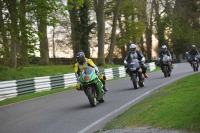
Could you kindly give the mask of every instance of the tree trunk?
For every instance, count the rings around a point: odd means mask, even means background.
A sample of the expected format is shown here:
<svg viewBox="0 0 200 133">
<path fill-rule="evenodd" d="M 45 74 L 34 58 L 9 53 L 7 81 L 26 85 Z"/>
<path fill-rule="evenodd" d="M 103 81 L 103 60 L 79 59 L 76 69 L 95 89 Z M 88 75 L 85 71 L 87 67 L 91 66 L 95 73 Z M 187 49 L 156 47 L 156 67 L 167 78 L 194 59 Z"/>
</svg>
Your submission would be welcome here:
<svg viewBox="0 0 200 133">
<path fill-rule="evenodd" d="M 16 7 L 17 0 L 11 0 L 13 1 L 8 0 L 6 1 L 5 1 L 10 14 L 11 26 L 10 30 L 11 28 L 10 34 L 11 32 L 11 38 L 10 53 L 10 67 L 12 68 L 16 68 L 17 66 L 17 44 L 18 28 L 17 21 L 18 13 Z"/>
<path fill-rule="evenodd" d="M 119 12 L 121 6 L 122 0 L 118 0 L 117 3 L 116 9 L 114 13 L 113 25 L 112 28 L 111 39 L 111 43 L 108 56 L 108 63 L 111 64 L 113 63 L 113 55 L 114 49 L 116 42 L 116 28 L 117 20 Z"/>
<path fill-rule="evenodd" d="M 41 2 L 41 5 L 38 8 L 38 33 L 40 40 L 40 57 L 41 55 L 40 63 L 43 65 L 48 65 L 49 63 L 49 48 L 48 44 L 47 31 L 47 10 L 44 3 Z M 40 2 L 38 3 L 39 5 L 40 3 Z M 43 4 L 44 6 L 44 7 L 42 6 Z"/>
<path fill-rule="evenodd" d="M 98 61 L 97 65 L 101 65 L 104 66 L 105 64 L 104 50 L 105 36 L 105 25 L 104 10 L 104 0 L 98 0 L 98 9 L 96 13 L 97 18 L 97 22 L 98 36 Z"/>
<path fill-rule="evenodd" d="M 151 56 L 152 52 L 151 54 L 152 48 L 152 28 L 153 24 L 152 20 L 153 14 L 153 6 L 151 2 L 150 16 L 148 17 L 150 17 L 150 21 L 148 22 L 146 22 L 146 33 L 145 31 L 146 38 L 147 52 L 147 59 L 150 60 L 151 60 L 151 58 L 152 54 Z"/>
<path fill-rule="evenodd" d="M 0 54 L 1 57 L 3 55 L 3 60 L 2 65 L 4 65 L 8 66 L 9 64 L 9 59 L 10 61 L 9 54 L 9 48 L 8 39 L 6 35 L 7 33 L 7 29 L 6 29 L 3 17 L 3 11 L 2 13 L 4 3 L 2 2 L 4 1 L 0 1 L 0 35 L 2 38 L 2 43 L 3 47 L 2 52 L 3 54 Z"/>
<path fill-rule="evenodd" d="M 55 50 L 56 52 L 55 47 L 55 39 L 54 41 L 55 37 L 55 27 L 53 27 L 53 32 L 52 39 L 52 43 L 53 47 L 52 45 L 53 49 L 53 58 L 56 58 Z"/>
<path fill-rule="evenodd" d="M 76 5 L 76 4 L 73 3 L 68 1 L 68 5 L 70 5 L 74 7 L 70 10 L 69 10 L 71 25 L 71 40 L 73 47 L 73 55 L 75 59 L 77 53 L 81 50 L 80 45 L 80 36 L 79 27 L 78 12 Z"/>
<path fill-rule="evenodd" d="M 20 22 L 21 38 L 20 53 L 21 64 L 23 65 L 27 65 L 29 64 L 28 59 L 28 37 L 27 33 L 28 35 L 27 29 L 28 29 L 26 25 L 27 25 L 26 19 L 25 15 L 26 17 L 26 0 L 21 0 L 20 3 L 20 14 L 19 19 L 20 17 Z"/>
<path fill-rule="evenodd" d="M 89 24 L 89 10 L 90 2 L 86 0 L 85 0 L 83 4 L 84 5 L 80 7 L 80 22 L 81 36 L 80 40 L 81 50 L 84 52 L 86 57 L 89 58 L 90 58 L 90 49 L 89 38 L 89 34 L 91 30 Z"/>
</svg>

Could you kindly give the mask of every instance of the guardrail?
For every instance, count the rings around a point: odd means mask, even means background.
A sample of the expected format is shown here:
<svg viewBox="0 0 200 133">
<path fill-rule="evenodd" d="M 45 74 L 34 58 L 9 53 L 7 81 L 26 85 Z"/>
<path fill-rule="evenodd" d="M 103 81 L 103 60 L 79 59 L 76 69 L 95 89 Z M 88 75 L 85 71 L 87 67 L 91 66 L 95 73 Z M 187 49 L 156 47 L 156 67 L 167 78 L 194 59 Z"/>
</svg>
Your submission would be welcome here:
<svg viewBox="0 0 200 133">
<path fill-rule="evenodd" d="M 55 76 L 51 76 L 37 77 L 33 78 L 16 80 L 6 81 L 0 82 L 0 101 L 10 98 L 30 93 L 34 93 L 39 92 L 46 91 L 54 89 L 65 88 L 76 85 L 77 81 L 74 73 L 69 73 L 71 74 L 66 74 Z M 124 67 L 119 67 L 117 68 L 110 68 L 102 70 L 99 71 L 102 73 L 104 73 L 107 79 L 107 80 L 126 76 L 126 73 Z M 146 63 L 147 69 L 147 71 L 151 71 L 155 69 L 156 67 L 155 62 L 150 62 L 152 63 Z"/>
</svg>

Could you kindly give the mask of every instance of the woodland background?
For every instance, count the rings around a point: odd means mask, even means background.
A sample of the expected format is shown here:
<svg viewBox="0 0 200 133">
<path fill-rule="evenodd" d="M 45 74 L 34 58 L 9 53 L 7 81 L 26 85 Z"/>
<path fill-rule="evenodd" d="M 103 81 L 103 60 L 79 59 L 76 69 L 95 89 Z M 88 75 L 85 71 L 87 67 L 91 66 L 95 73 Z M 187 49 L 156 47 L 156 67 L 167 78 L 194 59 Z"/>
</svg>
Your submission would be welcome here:
<svg viewBox="0 0 200 133">
<path fill-rule="evenodd" d="M 16 68 L 19 66 L 26 66 L 38 56 L 40 65 L 48 65 L 50 62 L 50 55 L 53 58 L 59 58 L 60 54 L 61 53 L 73 59 L 77 52 L 83 51 L 88 58 L 94 56 L 93 49 L 97 48 L 97 65 L 104 65 L 108 63 L 112 64 L 114 58 L 124 58 L 127 52 L 130 41 L 138 45 L 136 47 L 144 53 L 147 60 L 152 60 L 152 51 L 159 52 L 159 48 L 164 44 L 167 45 L 169 50 L 178 59 L 187 52 L 192 44 L 193 44 L 200 48 L 200 0 L 0 0 L 0 66 L 8 66 L 12 68 Z M 157 45 L 153 45 L 154 41 L 153 42 L 154 36 L 157 41 Z"/>
</svg>

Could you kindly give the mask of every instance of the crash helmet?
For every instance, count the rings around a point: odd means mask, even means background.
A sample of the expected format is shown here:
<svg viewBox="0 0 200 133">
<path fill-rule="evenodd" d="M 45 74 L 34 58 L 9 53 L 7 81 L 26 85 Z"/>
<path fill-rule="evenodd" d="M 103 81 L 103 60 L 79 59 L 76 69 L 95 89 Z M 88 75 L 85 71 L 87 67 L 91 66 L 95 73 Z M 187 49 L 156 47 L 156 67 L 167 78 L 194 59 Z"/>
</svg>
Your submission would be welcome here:
<svg viewBox="0 0 200 133">
<path fill-rule="evenodd" d="M 166 45 L 162 45 L 162 51 L 165 52 L 167 51 L 167 46 Z"/>
<path fill-rule="evenodd" d="M 196 49 L 196 47 L 197 46 L 193 45 L 192 44 L 191 49 Z"/>
<path fill-rule="evenodd" d="M 136 46 L 133 42 L 131 45 L 130 43 L 129 49 L 131 53 L 135 53 L 136 49 Z"/>
<path fill-rule="evenodd" d="M 82 52 L 78 52 L 76 56 L 76 61 L 80 64 L 84 64 L 85 62 L 85 54 Z"/>
</svg>

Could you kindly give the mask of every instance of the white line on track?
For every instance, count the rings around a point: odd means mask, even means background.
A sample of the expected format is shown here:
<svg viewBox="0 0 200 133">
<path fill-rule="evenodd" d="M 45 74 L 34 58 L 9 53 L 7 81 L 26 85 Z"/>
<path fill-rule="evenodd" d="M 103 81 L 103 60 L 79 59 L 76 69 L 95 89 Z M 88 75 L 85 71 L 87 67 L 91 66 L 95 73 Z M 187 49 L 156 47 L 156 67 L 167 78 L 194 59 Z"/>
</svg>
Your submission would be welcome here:
<svg viewBox="0 0 200 133">
<path fill-rule="evenodd" d="M 183 76 L 169 81 L 157 87 L 150 91 L 148 91 L 140 96 L 130 101 L 119 108 L 111 112 L 105 116 L 94 122 L 77 133 L 84 133 L 93 127 L 107 118 L 112 115 L 121 110 L 125 108 L 131 104 L 147 95 L 160 88 L 172 82 L 174 82 L 174 81 L 179 79 L 190 75 L 194 74 L 196 73 L 190 73 L 192 74 L 188 74 Z"/>
</svg>

